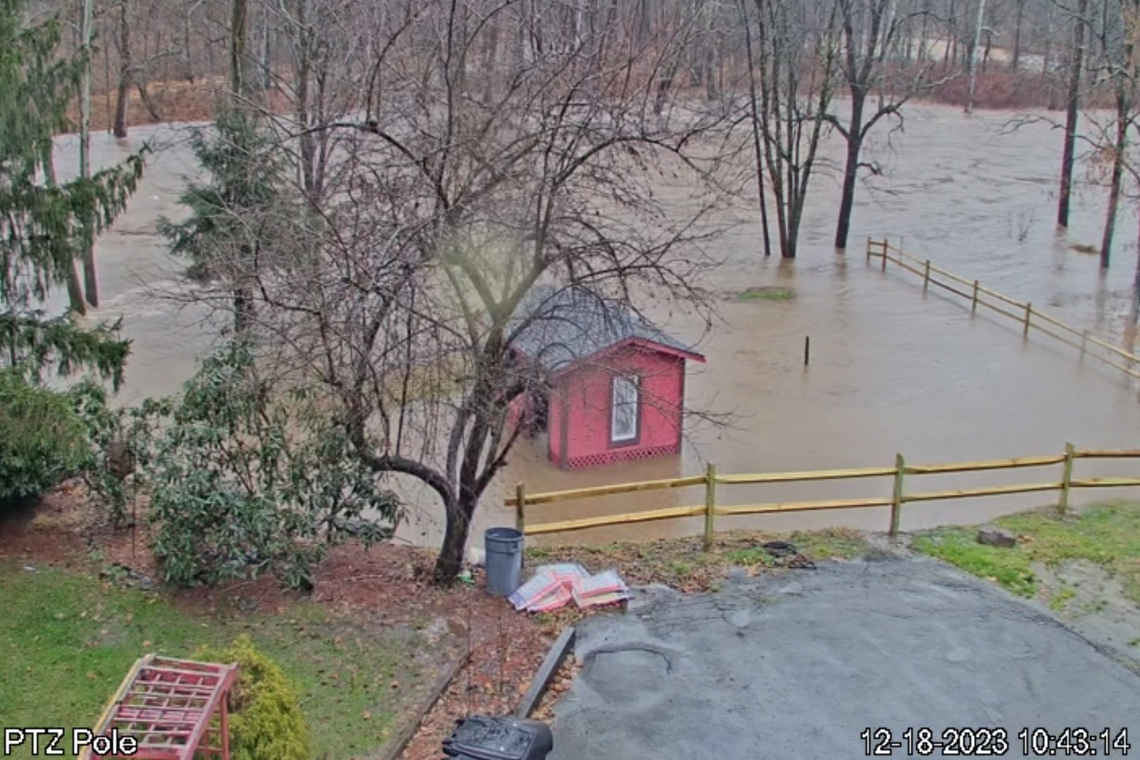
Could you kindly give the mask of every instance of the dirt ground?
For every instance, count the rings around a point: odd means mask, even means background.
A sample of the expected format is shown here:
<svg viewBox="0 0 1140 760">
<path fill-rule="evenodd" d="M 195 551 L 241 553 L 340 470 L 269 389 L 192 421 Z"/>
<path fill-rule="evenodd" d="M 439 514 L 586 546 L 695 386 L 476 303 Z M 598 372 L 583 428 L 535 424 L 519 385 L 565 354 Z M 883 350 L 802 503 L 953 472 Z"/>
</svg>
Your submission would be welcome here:
<svg viewBox="0 0 1140 760">
<path fill-rule="evenodd" d="M 1124 593 L 1121 581 L 1107 572 L 1104 568 L 1085 560 L 1068 560 L 1053 566 L 1035 562 L 1033 569 L 1041 580 L 1043 598 L 1049 599 L 1048 606 L 1063 621 L 1083 636 L 1105 648 L 1140 672 L 1140 609 Z"/>
</svg>

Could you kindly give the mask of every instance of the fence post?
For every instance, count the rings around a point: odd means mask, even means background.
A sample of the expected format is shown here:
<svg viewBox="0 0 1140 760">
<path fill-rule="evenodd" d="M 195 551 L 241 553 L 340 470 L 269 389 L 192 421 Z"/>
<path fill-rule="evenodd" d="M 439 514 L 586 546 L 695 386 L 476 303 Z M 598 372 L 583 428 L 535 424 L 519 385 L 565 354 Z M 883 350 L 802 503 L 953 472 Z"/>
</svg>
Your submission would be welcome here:
<svg viewBox="0 0 1140 760">
<path fill-rule="evenodd" d="M 972 309 L 972 313 L 976 313 L 976 309 L 978 304 L 979 284 L 979 281 L 976 279 L 973 284 Z"/>
<path fill-rule="evenodd" d="M 872 240 L 871 236 L 867 236 L 866 259 L 869 264 L 872 256 Z"/>
<path fill-rule="evenodd" d="M 1032 304 L 1027 302 L 1025 311 L 1024 324 L 1023 337 L 1027 338 L 1029 333 L 1030 325 L 1030 320 L 1032 313 Z"/>
<path fill-rule="evenodd" d="M 707 463 L 706 474 L 706 491 L 703 548 L 706 552 L 711 549 L 714 535 L 716 480 L 717 467 L 712 463 Z"/>
<path fill-rule="evenodd" d="M 924 293 L 928 290 L 928 286 L 930 279 L 930 274 L 931 262 L 928 258 L 925 262 L 924 271 L 924 284 L 923 282 Z"/>
<path fill-rule="evenodd" d="M 1063 474 L 1061 492 L 1061 496 L 1059 506 L 1061 514 L 1064 515 L 1068 509 L 1074 459 L 1074 446 L 1070 443 L 1066 443 L 1065 448 L 1065 459 L 1063 467 Z"/>
<path fill-rule="evenodd" d="M 523 482 L 519 482 L 516 487 L 516 529 L 521 533 L 525 534 L 525 487 Z"/>
<path fill-rule="evenodd" d="M 902 454 L 896 454 L 896 472 L 895 474 L 891 512 L 889 535 L 893 538 L 897 536 L 901 517 L 901 513 L 905 467 L 905 460 Z"/>
<path fill-rule="evenodd" d="M 885 272 L 887 267 L 887 263 L 889 250 L 889 242 L 886 237 L 882 242 L 882 262 L 881 271 Z"/>
</svg>

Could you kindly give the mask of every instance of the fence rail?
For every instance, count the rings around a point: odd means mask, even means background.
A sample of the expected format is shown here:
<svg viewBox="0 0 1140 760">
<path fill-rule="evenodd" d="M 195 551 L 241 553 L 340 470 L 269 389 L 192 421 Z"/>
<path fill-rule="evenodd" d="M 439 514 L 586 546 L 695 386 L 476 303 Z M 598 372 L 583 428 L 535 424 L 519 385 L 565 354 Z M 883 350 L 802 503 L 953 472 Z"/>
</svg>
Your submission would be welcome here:
<svg viewBox="0 0 1140 760">
<path fill-rule="evenodd" d="M 515 497 L 506 499 L 506 505 L 515 508 L 517 528 L 527 535 L 542 535 L 609 526 L 704 516 L 704 544 L 707 549 L 711 545 L 718 517 L 812 510 L 890 507 L 889 534 L 897 536 L 903 506 L 908 503 L 1050 491 L 1060 491 L 1058 506 L 1063 513 L 1068 509 L 1071 489 L 1077 488 L 1140 487 L 1140 477 L 1073 478 L 1074 462 L 1079 459 L 1140 459 L 1140 449 L 1077 449 L 1066 443 L 1064 454 L 938 464 L 909 465 L 900 453 L 893 467 L 882 467 L 752 474 L 719 474 L 715 465 L 709 464 L 703 475 L 528 494 L 523 483 L 518 484 Z M 725 486 L 867 478 L 888 477 L 892 479 L 892 496 L 846 499 L 752 504 L 717 505 L 717 485 Z M 672 507 L 533 524 L 528 521 L 527 507 L 569 500 L 584 499 L 635 492 L 699 486 L 705 486 L 705 504 Z M 1062 465 L 1061 479 L 1045 482 L 908 493 L 904 489 L 907 476 L 934 475 L 1042 467 Z"/>
<path fill-rule="evenodd" d="M 972 312 L 976 312 L 979 306 L 1021 323 L 1023 327 L 1023 336 L 1028 337 L 1032 329 L 1080 351 L 1082 358 L 1088 355 L 1123 372 L 1131 378 L 1140 378 L 1140 371 L 1132 366 L 1140 363 L 1140 357 L 1092 335 L 1086 330 L 1081 330 L 1035 308 L 1028 302 L 1022 302 L 981 285 L 978 280 L 970 280 L 933 265 L 929 259 L 924 260 L 907 253 L 900 248 L 891 245 L 887 239 L 879 241 L 867 238 L 867 262 L 878 257 L 882 263 L 882 270 L 886 271 L 888 263 L 894 263 L 902 269 L 922 277 L 924 291 L 934 286 L 970 300 Z M 1101 353 L 1089 349 L 1090 344 L 1117 358 L 1125 360 L 1128 364 L 1122 364 Z M 938 278 L 940 277 L 970 288 L 968 293 Z M 1042 322 L 1061 331 L 1060 333 L 1042 326 Z M 1011 311 L 1003 306 L 1015 307 L 1016 311 Z"/>
</svg>

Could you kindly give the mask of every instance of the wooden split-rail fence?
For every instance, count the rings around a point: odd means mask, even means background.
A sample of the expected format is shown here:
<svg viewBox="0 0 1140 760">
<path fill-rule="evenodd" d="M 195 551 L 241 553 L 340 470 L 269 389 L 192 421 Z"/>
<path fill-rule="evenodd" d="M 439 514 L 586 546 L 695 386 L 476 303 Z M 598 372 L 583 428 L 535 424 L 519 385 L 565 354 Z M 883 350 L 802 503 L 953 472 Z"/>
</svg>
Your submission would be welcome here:
<svg viewBox="0 0 1140 760">
<path fill-rule="evenodd" d="M 1078 350 L 1082 359 L 1087 355 L 1119 370 L 1133 378 L 1140 378 L 1140 356 L 1113 345 L 1090 334 L 1088 330 L 1081 330 L 1035 308 L 1028 302 L 1022 302 L 981 285 L 977 279 L 970 280 L 933 265 L 929 259 L 924 260 L 907 253 L 899 247 L 892 246 L 887 239 L 877 241 L 867 238 L 867 261 L 877 258 L 881 261 L 882 270 L 886 272 L 888 263 L 896 264 L 903 270 L 922 277 L 924 292 L 933 286 L 970 301 L 971 310 L 976 313 L 980 307 L 1020 323 L 1026 339 L 1035 331 Z"/>
<path fill-rule="evenodd" d="M 532 494 L 526 492 L 525 484 L 518 484 L 515 497 L 506 500 L 506 505 L 515 509 L 517 528 L 526 535 L 554 534 L 603 527 L 683 518 L 704 517 L 704 548 L 711 546 L 719 517 L 817 510 L 880 507 L 889 508 L 889 535 L 897 536 L 904 504 L 919 502 L 1052 491 L 1059 492 L 1058 506 L 1063 513 L 1068 509 L 1072 489 L 1140 486 L 1140 477 L 1074 478 L 1074 463 L 1081 459 L 1140 459 L 1140 449 L 1078 449 L 1067 443 L 1063 454 L 943 464 L 908 465 L 902 453 L 897 455 L 894 466 L 812 471 L 751 474 L 720 474 L 714 464 L 708 464 L 704 475 L 608 485 Z M 889 478 L 893 485 L 890 497 L 752 504 L 717 504 L 718 486 L 725 486 L 870 478 Z M 528 508 L 558 502 L 595 498 L 634 492 L 676 489 L 704 485 L 705 497 L 703 504 L 546 522 L 531 522 L 535 515 Z M 907 493 L 904 487 L 909 476 L 963 473 L 1052 466 L 1061 465 L 1060 479 L 1035 483 Z"/>
</svg>

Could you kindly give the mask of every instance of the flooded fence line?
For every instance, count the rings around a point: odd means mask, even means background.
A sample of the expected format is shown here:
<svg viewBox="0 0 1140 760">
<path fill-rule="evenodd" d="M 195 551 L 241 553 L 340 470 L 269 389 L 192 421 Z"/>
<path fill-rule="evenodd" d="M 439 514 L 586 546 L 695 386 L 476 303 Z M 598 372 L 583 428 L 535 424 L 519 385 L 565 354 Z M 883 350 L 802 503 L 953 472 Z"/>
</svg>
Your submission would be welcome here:
<svg viewBox="0 0 1140 760">
<path fill-rule="evenodd" d="M 1022 302 L 981 285 L 977 279 L 970 280 L 933 265 L 929 259 L 920 259 L 890 244 L 888 240 L 877 241 L 867 238 L 867 262 L 878 257 L 882 263 L 882 270 L 886 271 L 888 262 L 898 265 L 901 269 L 922 277 L 924 293 L 933 285 L 970 301 L 971 311 L 976 313 L 979 306 L 1020 323 L 1023 327 L 1023 337 L 1028 338 L 1031 330 L 1035 330 L 1079 351 L 1082 359 L 1087 355 L 1119 370 L 1133 378 L 1140 378 L 1140 370 L 1134 369 L 1133 365 L 1140 365 L 1140 357 L 1091 335 L 1088 330 L 1081 330 L 1034 308 L 1030 302 Z M 1124 360 L 1127 364 L 1118 363 L 1117 358 Z"/>
<path fill-rule="evenodd" d="M 1140 449 L 1075 449 L 1072 444 L 1066 444 L 1064 454 L 928 465 L 907 465 L 903 455 L 898 453 L 894 466 L 828 470 L 750 474 L 720 474 L 714 464 L 708 464 L 705 474 L 679 478 L 634 482 L 532 494 L 527 493 L 523 483 L 518 484 L 515 497 L 506 499 L 504 504 L 515 509 L 517 529 L 526 535 L 545 535 L 602 527 L 681 518 L 704 517 L 703 539 L 706 550 L 711 546 L 716 529 L 716 518 L 721 517 L 811 510 L 890 507 L 888 535 L 897 536 L 903 505 L 918 502 L 1051 491 L 1059 491 L 1058 506 L 1063 514 L 1068 508 L 1071 489 L 1077 488 L 1140 487 L 1140 477 L 1073 478 L 1075 459 L 1140 459 Z M 892 488 L 890 497 L 732 505 L 717 506 L 717 485 L 725 486 L 867 478 L 891 478 Z M 633 492 L 682 488 L 700 485 L 705 486 L 705 499 L 703 504 L 548 522 L 530 523 L 527 508 L 556 502 L 585 499 Z M 1050 466 L 1061 465 L 1061 480 L 1036 483 L 905 493 L 906 476 L 950 474 Z"/>
</svg>

